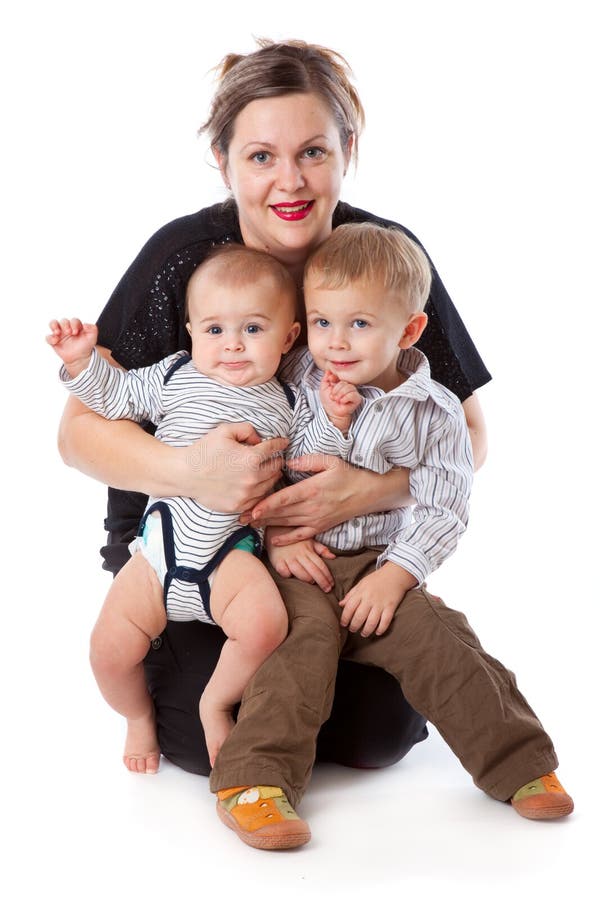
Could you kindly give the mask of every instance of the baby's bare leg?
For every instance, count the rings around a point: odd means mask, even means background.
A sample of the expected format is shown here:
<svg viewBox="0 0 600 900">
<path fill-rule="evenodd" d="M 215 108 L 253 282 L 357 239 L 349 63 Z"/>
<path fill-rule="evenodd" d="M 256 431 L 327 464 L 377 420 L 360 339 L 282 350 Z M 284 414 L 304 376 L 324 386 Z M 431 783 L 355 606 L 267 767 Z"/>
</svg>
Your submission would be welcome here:
<svg viewBox="0 0 600 900">
<path fill-rule="evenodd" d="M 228 638 L 224 645 L 217 665 L 200 701 L 200 713 L 210 760 L 212 765 L 220 748 L 233 726 L 232 709 L 241 698 L 246 685 L 262 663 L 285 638 L 288 630 L 288 616 L 277 587 L 261 561 L 250 553 L 233 549 L 218 567 L 211 591 L 211 610 L 214 620 L 221 626 Z"/>
<path fill-rule="evenodd" d="M 124 763 L 130 771 L 153 774 L 158 770 L 160 751 L 157 739 L 153 704 L 147 689 L 142 662 L 148 651 L 150 640 L 164 631 L 166 620 L 162 587 L 152 568 L 140 553 L 136 553 L 119 572 L 111 587 L 91 636 L 90 659 L 95 678 L 105 699 L 113 708 L 127 719 L 127 735 L 124 753 Z"/>
</svg>

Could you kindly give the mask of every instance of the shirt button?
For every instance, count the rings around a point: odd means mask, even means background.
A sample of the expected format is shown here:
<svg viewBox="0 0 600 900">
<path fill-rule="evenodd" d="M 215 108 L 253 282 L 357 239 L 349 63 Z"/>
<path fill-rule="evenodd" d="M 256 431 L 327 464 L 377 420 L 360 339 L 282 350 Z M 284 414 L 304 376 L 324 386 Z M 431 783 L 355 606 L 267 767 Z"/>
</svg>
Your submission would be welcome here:
<svg viewBox="0 0 600 900">
<path fill-rule="evenodd" d="M 154 650 L 158 650 L 161 648 L 162 644 L 162 637 L 158 636 L 160 637 L 157 637 L 151 641 L 151 648 Z"/>
<path fill-rule="evenodd" d="M 356 454 L 355 458 L 358 463 L 359 461 L 359 463 L 363 461 L 363 456 L 360 454 Z"/>
<path fill-rule="evenodd" d="M 378 413 L 381 413 L 383 409 L 383 407 L 382 403 L 379 402 L 374 405 L 374 411 Z"/>
<path fill-rule="evenodd" d="M 360 519 L 358 518 L 354 518 L 353 520 L 353 524 L 355 527 L 359 527 L 360 525 Z"/>
</svg>

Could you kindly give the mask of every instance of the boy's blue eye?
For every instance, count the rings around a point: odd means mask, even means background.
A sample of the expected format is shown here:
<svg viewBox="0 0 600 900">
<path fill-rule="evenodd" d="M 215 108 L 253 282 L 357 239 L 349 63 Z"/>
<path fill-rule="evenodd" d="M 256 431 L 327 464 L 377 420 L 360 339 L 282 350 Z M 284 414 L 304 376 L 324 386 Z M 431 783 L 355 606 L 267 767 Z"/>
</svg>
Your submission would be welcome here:
<svg viewBox="0 0 600 900">
<path fill-rule="evenodd" d="M 325 318 L 320 318 L 315 321 L 315 323 L 318 327 L 322 328 L 326 328 L 329 324 L 328 320 L 324 319 Z"/>
</svg>

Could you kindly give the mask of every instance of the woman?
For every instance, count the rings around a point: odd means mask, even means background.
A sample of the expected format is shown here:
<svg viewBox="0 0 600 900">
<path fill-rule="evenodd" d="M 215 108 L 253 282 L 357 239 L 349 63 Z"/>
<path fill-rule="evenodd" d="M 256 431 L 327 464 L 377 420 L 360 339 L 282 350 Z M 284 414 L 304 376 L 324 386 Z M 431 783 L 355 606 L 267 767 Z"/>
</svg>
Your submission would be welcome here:
<svg viewBox="0 0 600 900">
<path fill-rule="evenodd" d="M 302 269 L 309 253 L 342 222 L 372 220 L 395 226 L 339 201 L 344 175 L 356 151 L 364 114 L 343 58 L 328 50 L 299 42 L 280 44 L 261 42 L 259 50 L 245 57 L 226 57 L 206 129 L 217 164 L 233 199 L 168 224 L 150 239 L 119 284 L 99 319 L 99 341 L 109 359 L 126 368 L 150 364 L 170 353 L 189 346 L 184 317 L 184 290 L 191 274 L 213 245 L 235 241 L 272 253 L 291 271 L 301 291 Z M 339 460 L 305 460 L 304 468 L 315 476 L 268 497 L 280 475 L 283 440 L 261 442 L 250 426 L 223 425 L 192 448 L 174 449 L 160 443 L 129 421 L 105 422 L 71 397 L 61 424 L 60 447 L 65 462 L 109 484 L 108 546 L 104 548 L 105 567 L 116 573 L 128 557 L 127 545 L 135 533 L 147 494 L 194 496 L 207 506 L 227 512 L 250 511 L 265 524 L 298 526 L 287 536 L 290 541 L 313 535 L 355 515 L 409 503 L 408 475 L 402 469 L 380 476 L 367 471 L 347 471 Z M 319 758 L 357 766 L 382 766 L 396 761 L 427 734 L 424 720 L 409 707 L 395 681 L 383 671 L 341 663 L 333 712 L 320 737 Z M 208 775 L 209 767 L 198 715 L 198 699 L 214 667 L 224 638 L 218 629 L 196 623 L 170 623 L 161 638 L 154 642 L 146 661 L 148 685 L 155 704 L 160 745 L 165 756 L 187 770 Z M 477 466 L 485 457 L 485 426 L 474 391 L 490 378 L 436 273 L 427 310 L 430 323 L 419 345 L 430 359 L 433 377 L 454 391 L 463 402 Z M 248 696 L 276 685 L 261 685 L 259 672 Z"/>
</svg>

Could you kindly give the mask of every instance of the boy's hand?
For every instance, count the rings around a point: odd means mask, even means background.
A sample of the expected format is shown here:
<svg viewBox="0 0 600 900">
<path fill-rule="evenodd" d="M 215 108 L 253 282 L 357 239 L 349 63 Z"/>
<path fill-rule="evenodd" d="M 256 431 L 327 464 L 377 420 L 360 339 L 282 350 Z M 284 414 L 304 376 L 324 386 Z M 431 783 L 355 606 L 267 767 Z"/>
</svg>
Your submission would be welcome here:
<svg viewBox="0 0 600 900">
<path fill-rule="evenodd" d="M 288 578 L 295 577 L 302 581 L 309 583 L 316 583 L 324 592 L 328 592 L 334 587 L 334 580 L 324 559 L 334 559 L 335 555 L 326 546 L 312 538 L 285 546 L 274 546 L 269 538 L 275 534 L 289 529 L 277 528 L 268 528 L 265 537 L 265 542 L 270 562 L 280 576 Z"/>
<path fill-rule="evenodd" d="M 387 630 L 399 605 L 407 591 L 416 586 L 418 582 L 412 575 L 401 567 L 391 562 L 385 562 L 382 567 L 366 576 L 352 588 L 339 604 L 343 607 L 341 625 L 353 632 L 360 631 L 362 636 L 367 637 L 373 634 L 381 635 Z"/>
<path fill-rule="evenodd" d="M 96 326 L 91 324 L 83 324 L 78 318 L 64 319 L 59 320 L 52 320 L 49 324 L 51 332 L 45 339 L 51 345 L 64 364 L 70 377 L 75 377 L 88 366 L 92 351 L 97 342 L 98 330 Z"/>
<path fill-rule="evenodd" d="M 353 413 L 360 406 L 362 398 L 355 385 L 342 381 L 332 372 L 328 370 L 323 375 L 320 386 L 320 401 L 330 421 L 342 432 L 346 433 L 350 427 Z"/>
</svg>

